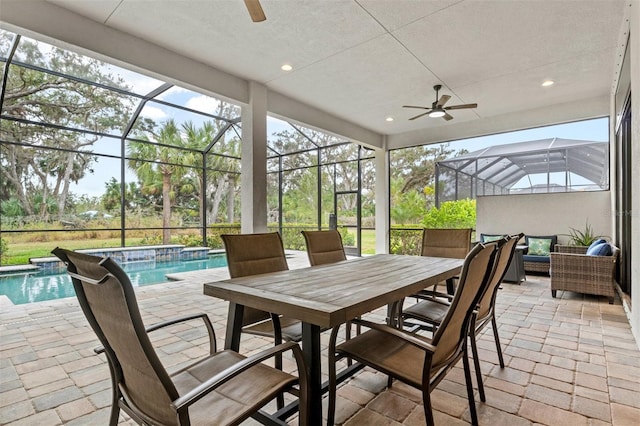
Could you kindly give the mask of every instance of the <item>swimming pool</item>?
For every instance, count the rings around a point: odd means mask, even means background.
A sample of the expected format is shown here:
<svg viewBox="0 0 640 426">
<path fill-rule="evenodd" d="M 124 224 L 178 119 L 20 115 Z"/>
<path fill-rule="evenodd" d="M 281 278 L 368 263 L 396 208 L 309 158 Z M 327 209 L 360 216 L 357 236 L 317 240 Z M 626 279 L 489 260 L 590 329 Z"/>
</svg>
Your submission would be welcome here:
<svg viewBox="0 0 640 426">
<path fill-rule="evenodd" d="M 5 295 L 16 305 L 76 296 L 69 274 L 45 274 L 37 272 L 35 273 L 22 273 L 10 275 L 0 275 L 0 295 Z M 227 265 L 225 254 L 214 254 L 203 260 L 198 260 L 167 262 L 135 262 L 123 264 L 123 268 L 127 273 L 134 287 L 150 285 L 167 282 L 166 274 L 224 267 Z"/>
</svg>

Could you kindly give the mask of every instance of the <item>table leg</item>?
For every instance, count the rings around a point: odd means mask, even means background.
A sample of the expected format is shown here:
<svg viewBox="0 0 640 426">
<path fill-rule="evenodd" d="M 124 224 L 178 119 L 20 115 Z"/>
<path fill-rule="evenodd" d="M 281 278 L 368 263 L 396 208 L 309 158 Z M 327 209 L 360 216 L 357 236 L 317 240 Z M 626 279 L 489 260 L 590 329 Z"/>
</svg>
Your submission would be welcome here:
<svg viewBox="0 0 640 426">
<path fill-rule="evenodd" d="M 319 326 L 303 322 L 302 337 L 302 349 L 306 363 L 309 370 L 309 418 L 311 424 L 320 424 L 322 421 L 322 393 L 321 370 L 320 328 Z"/>
<path fill-rule="evenodd" d="M 230 349 L 237 352 L 239 351 L 241 330 L 242 330 L 242 322 L 244 306 L 231 302 L 230 301 L 228 311 L 228 316 L 225 339 L 225 349 Z"/>
<path fill-rule="evenodd" d="M 447 292 L 449 295 L 453 295 L 455 292 L 455 278 L 450 278 L 446 279 L 446 286 Z"/>
</svg>

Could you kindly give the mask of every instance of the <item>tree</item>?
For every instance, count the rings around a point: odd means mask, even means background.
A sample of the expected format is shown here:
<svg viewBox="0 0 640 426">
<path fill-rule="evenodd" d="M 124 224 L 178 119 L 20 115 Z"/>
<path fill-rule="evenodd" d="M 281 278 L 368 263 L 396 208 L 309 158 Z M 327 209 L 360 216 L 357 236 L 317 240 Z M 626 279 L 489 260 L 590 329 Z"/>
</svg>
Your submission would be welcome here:
<svg viewBox="0 0 640 426">
<path fill-rule="evenodd" d="M 131 141 L 128 147 L 128 165 L 136 174 L 141 184 L 142 194 L 156 194 L 161 193 L 162 205 L 162 216 L 163 244 L 170 244 L 171 210 L 172 200 L 175 196 L 174 185 L 184 178 L 188 168 L 199 162 L 198 157 L 202 154 L 186 149 L 187 143 L 183 138 L 174 120 L 167 120 L 162 126 L 152 142 L 143 135 L 140 140 Z"/>
<path fill-rule="evenodd" d="M 439 208 L 433 208 L 429 210 L 422 221 L 422 225 L 426 228 L 475 228 L 476 224 L 476 199 L 464 199 L 460 200 L 443 202 Z"/>
<path fill-rule="evenodd" d="M 123 130 L 123 118 L 127 120 L 133 107 L 132 101 L 112 91 L 72 78 L 62 77 L 68 75 L 120 89 L 128 89 L 123 80 L 108 73 L 103 62 L 50 46 L 18 38 L 21 44 L 21 54 L 20 61 L 31 66 L 14 63 L 10 66 L 2 106 L 2 116 L 11 118 L 0 122 L 1 137 L 4 143 L 0 159 L 2 167 L 3 199 L 13 198 L 18 200 L 26 215 L 37 215 L 46 220 L 51 211 L 51 201 L 55 203 L 57 212 L 61 214 L 66 210 L 71 182 L 77 182 L 87 174 L 93 172 L 91 167 L 95 160 L 89 148 L 99 139 L 96 135 Z M 10 45 L 13 34 L 0 30 L 0 43 Z"/>
<path fill-rule="evenodd" d="M 399 224 L 414 224 L 419 223 L 426 212 L 435 206 L 435 166 L 437 162 L 466 152 L 466 150 L 455 151 L 450 148 L 448 143 L 443 144 L 431 145 L 395 150 L 391 152 L 391 176 L 392 180 L 391 195 L 391 206 L 392 220 Z"/>
</svg>

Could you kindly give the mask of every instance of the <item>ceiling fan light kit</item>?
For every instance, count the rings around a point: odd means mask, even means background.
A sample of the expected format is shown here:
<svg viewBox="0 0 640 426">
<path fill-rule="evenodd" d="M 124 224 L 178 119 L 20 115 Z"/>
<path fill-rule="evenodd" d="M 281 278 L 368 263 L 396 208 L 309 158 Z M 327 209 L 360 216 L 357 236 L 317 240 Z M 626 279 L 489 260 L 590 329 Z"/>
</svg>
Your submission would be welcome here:
<svg viewBox="0 0 640 426">
<path fill-rule="evenodd" d="M 409 120 L 414 120 L 426 115 L 432 118 L 442 118 L 448 121 L 454 118 L 446 110 L 477 108 L 477 103 L 469 104 L 454 105 L 446 107 L 444 106 L 452 96 L 444 95 L 438 97 L 438 93 L 442 86 L 443 85 L 436 85 L 432 88 L 436 91 L 436 100 L 432 103 L 431 107 L 403 105 L 404 108 L 410 108 L 425 109 L 427 111 L 416 116 L 409 118 Z"/>
</svg>

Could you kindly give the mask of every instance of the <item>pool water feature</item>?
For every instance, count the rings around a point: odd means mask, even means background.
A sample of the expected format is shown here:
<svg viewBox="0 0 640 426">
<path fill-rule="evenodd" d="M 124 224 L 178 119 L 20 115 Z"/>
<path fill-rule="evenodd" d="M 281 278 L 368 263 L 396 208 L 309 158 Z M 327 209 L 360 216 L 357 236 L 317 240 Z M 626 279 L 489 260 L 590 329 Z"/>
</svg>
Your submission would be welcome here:
<svg viewBox="0 0 640 426">
<path fill-rule="evenodd" d="M 9 275 L 0 275 L 0 295 L 6 295 L 12 303 L 16 305 L 57 299 L 76 296 L 69 276 L 66 272 L 59 274 L 48 274 L 41 272 L 29 272 L 27 273 L 17 273 Z M 170 281 L 165 276 L 169 274 L 206 269 L 213 269 L 227 266 L 225 254 L 213 254 L 208 259 L 198 260 L 159 262 L 152 261 L 123 263 L 122 267 L 127 273 L 134 287 L 157 284 Z"/>
</svg>

